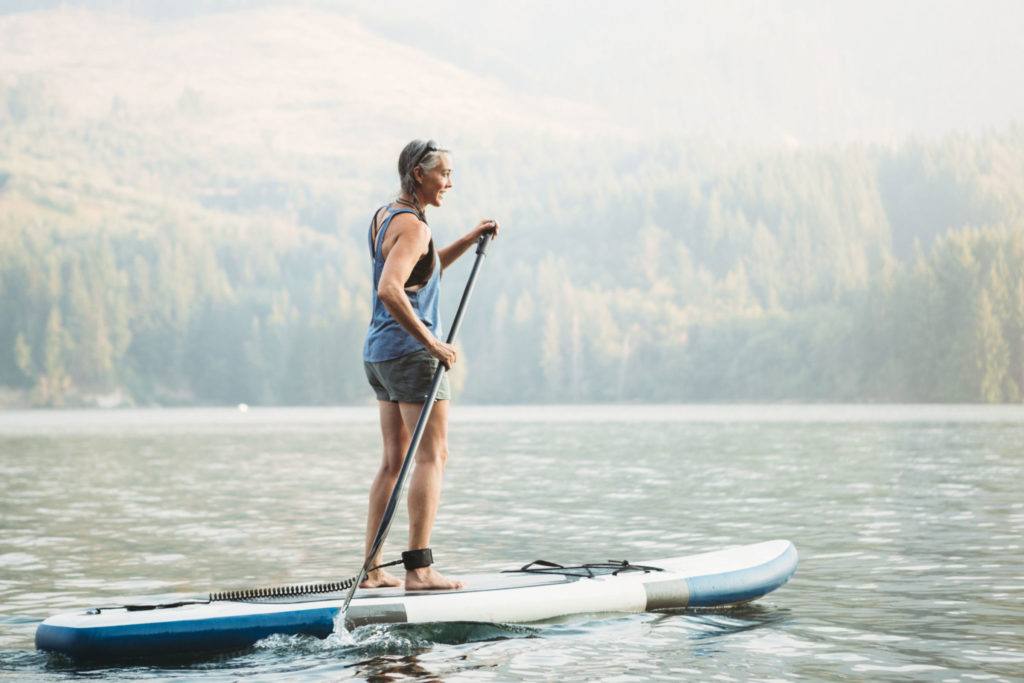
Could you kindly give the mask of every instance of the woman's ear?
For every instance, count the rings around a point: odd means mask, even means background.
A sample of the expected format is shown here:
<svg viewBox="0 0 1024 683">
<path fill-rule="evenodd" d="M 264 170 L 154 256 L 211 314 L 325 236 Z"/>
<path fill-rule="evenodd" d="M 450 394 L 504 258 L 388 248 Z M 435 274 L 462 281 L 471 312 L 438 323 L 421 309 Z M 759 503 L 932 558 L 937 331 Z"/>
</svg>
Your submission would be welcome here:
<svg viewBox="0 0 1024 683">
<path fill-rule="evenodd" d="M 413 177 L 416 182 L 417 186 L 422 184 L 425 176 L 425 172 L 421 166 L 418 165 L 413 168 Z"/>
</svg>

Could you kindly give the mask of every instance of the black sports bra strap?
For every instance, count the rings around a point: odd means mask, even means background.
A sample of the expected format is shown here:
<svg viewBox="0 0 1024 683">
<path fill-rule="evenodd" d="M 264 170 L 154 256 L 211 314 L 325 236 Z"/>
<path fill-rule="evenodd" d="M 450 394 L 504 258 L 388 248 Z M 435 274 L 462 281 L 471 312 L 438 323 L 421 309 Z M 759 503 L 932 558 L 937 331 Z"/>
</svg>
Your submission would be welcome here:
<svg viewBox="0 0 1024 683">
<path fill-rule="evenodd" d="M 374 259 L 378 250 L 380 249 L 382 241 L 382 236 L 385 231 L 385 227 L 390 224 L 390 220 L 396 215 L 400 213 L 411 213 L 418 216 L 412 209 L 393 209 L 386 205 L 381 207 L 374 213 L 368 233 L 368 240 L 371 259 Z M 375 237 L 374 230 L 376 228 L 377 220 L 381 213 L 381 209 L 385 209 L 389 214 L 382 224 L 380 229 Z M 376 240 L 377 244 L 373 244 Z"/>
</svg>

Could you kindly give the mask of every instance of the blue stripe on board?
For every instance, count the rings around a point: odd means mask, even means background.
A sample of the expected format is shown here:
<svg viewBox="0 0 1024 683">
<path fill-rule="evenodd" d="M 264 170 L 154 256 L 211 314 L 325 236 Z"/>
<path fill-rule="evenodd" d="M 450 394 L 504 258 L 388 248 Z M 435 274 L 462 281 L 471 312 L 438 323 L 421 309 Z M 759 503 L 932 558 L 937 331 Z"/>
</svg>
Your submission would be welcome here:
<svg viewBox="0 0 1024 683">
<path fill-rule="evenodd" d="M 710 607 L 749 601 L 765 595 L 786 583 L 795 572 L 798 562 L 798 555 L 795 547 L 791 543 L 786 551 L 776 558 L 762 565 L 735 571 L 686 579 L 690 592 L 689 607 Z"/>
<path fill-rule="evenodd" d="M 103 659 L 161 655 L 192 651 L 229 650 L 245 648 L 261 639 L 274 634 L 305 634 L 324 639 L 332 633 L 338 607 L 311 610 L 293 611 L 271 614 L 249 615 L 212 619 L 175 621 L 90 628 L 75 628 L 41 624 L 36 632 L 36 645 L 38 649 L 58 651 L 80 659 Z"/>
</svg>

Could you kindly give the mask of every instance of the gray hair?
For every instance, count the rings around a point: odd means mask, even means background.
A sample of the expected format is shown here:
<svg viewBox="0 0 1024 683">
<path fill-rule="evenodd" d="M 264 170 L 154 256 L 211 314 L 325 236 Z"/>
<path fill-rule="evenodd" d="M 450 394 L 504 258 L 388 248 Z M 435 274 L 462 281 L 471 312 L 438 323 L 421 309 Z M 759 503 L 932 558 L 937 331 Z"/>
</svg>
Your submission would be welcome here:
<svg viewBox="0 0 1024 683">
<path fill-rule="evenodd" d="M 442 154 L 449 153 L 449 151 L 440 147 L 436 141 L 416 139 L 407 144 L 400 154 L 398 161 L 398 170 L 401 186 L 401 190 L 410 195 L 421 218 L 425 221 L 423 210 L 419 205 L 416 189 L 418 185 L 414 175 L 414 169 L 418 166 L 425 171 L 429 171 L 433 169 L 440 163 Z"/>
</svg>

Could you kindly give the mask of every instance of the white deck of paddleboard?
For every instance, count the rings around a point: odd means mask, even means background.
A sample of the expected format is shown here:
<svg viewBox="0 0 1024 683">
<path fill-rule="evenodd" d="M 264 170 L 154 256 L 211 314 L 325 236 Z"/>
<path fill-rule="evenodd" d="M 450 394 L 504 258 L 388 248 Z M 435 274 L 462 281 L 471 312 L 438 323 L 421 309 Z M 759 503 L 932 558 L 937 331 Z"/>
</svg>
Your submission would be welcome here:
<svg viewBox="0 0 1024 683">
<path fill-rule="evenodd" d="M 359 589 L 349 610 L 353 622 L 376 621 L 434 622 L 442 621 L 533 622 L 579 613 L 636 612 L 652 609 L 687 608 L 694 578 L 744 577 L 752 571 L 792 554 L 791 567 L 785 564 L 772 571 L 780 577 L 759 593 L 756 575 L 742 587 L 742 599 L 753 599 L 785 582 L 796 566 L 796 554 L 790 541 L 778 540 L 695 555 L 646 561 L 637 564 L 661 568 L 662 572 L 629 572 L 585 578 L 518 572 L 468 575 L 458 577 L 466 584 L 464 589 L 436 591 L 407 591 L 401 588 Z M 45 625 L 79 629 L 113 628 L 136 625 L 213 620 L 237 617 L 252 617 L 337 609 L 343 600 L 343 593 L 257 601 L 216 601 L 163 609 L 132 611 L 121 608 L 104 609 L 100 613 L 76 612 L 47 618 Z"/>
</svg>

